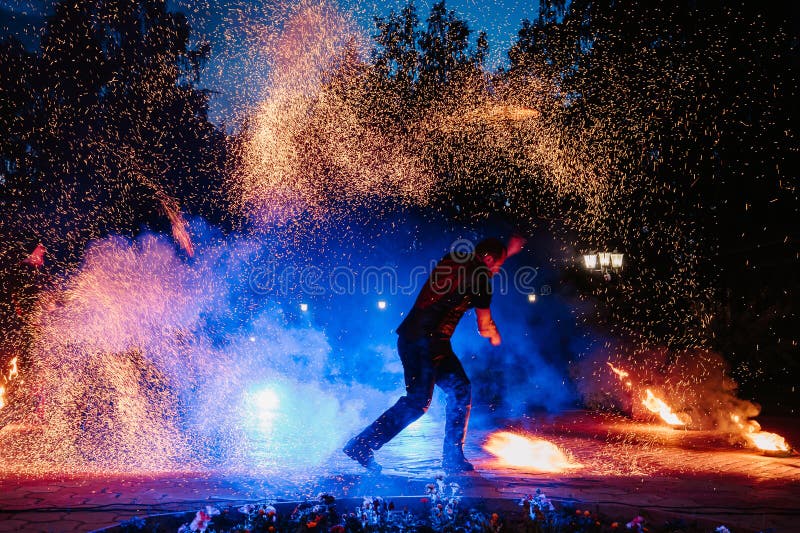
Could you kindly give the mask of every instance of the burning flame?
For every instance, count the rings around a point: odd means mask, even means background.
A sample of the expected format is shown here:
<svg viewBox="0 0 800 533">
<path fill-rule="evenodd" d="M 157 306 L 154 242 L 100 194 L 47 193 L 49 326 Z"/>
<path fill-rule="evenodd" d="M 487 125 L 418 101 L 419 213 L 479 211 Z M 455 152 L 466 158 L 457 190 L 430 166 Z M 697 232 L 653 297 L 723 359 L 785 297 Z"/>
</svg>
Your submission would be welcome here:
<svg viewBox="0 0 800 533">
<path fill-rule="evenodd" d="M 4 394 L 5 396 L 5 387 L 1 385 L 0 386 L 0 409 L 2 409 L 5 405 Z"/>
<path fill-rule="evenodd" d="M 731 414 L 731 418 L 743 432 L 748 441 L 757 448 L 764 451 L 785 452 L 790 451 L 790 447 L 783 437 L 774 433 L 762 431 L 759 423 L 754 420 L 749 420 L 742 422 L 741 417 L 735 414 Z"/>
<path fill-rule="evenodd" d="M 504 466 L 523 467 L 545 472 L 558 472 L 571 468 L 583 466 L 573 462 L 554 444 L 541 439 L 534 439 L 522 435 L 504 431 L 492 433 L 484 445 L 484 449 L 498 458 L 499 463 Z"/>
<path fill-rule="evenodd" d="M 615 367 L 612 363 L 608 362 L 606 364 L 610 367 L 613 372 L 618 376 L 621 381 L 624 381 L 627 386 L 630 387 L 632 386 L 632 381 L 625 378 L 628 378 L 630 374 L 626 371 Z"/>
<path fill-rule="evenodd" d="M 650 389 L 646 389 L 647 396 L 642 402 L 645 407 L 650 411 L 657 414 L 667 423 L 671 425 L 687 425 L 691 422 L 691 418 L 685 414 L 677 414 L 661 399 L 655 396 Z"/>
</svg>

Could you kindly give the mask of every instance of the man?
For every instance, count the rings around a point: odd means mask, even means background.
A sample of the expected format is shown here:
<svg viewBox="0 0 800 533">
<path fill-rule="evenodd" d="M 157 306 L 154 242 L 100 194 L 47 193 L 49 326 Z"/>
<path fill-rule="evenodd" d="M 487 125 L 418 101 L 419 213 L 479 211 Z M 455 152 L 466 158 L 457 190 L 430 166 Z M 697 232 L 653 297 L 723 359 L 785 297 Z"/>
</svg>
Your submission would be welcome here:
<svg viewBox="0 0 800 533">
<path fill-rule="evenodd" d="M 435 384 L 442 388 L 447 397 L 445 432 L 442 461 L 443 470 L 452 473 L 472 471 L 475 467 L 464 458 L 463 449 L 471 406 L 471 386 L 460 361 L 454 353 L 450 341 L 455 328 L 467 309 L 475 307 L 479 333 L 497 347 L 502 341 L 490 311 L 491 291 L 490 277 L 498 273 L 505 260 L 520 251 L 525 241 L 522 237 L 513 236 L 506 247 L 499 239 L 491 238 L 479 242 L 473 253 L 466 254 L 452 251 L 437 264 L 417 298 L 412 310 L 398 328 L 398 351 L 403 365 L 406 394 L 361 433 L 349 441 L 343 449 L 344 453 L 372 472 L 380 472 L 381 468 L 374 458 L 374 453 L 429 409 Z"/>
</svg>

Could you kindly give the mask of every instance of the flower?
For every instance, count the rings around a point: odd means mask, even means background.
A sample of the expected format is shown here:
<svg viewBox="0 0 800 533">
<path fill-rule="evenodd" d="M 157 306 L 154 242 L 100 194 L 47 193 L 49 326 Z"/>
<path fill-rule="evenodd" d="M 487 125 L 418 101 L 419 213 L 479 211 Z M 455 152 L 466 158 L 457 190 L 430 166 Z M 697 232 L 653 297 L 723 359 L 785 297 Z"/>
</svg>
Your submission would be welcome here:
<svg viewBox="0 0 800 533">
<path fill-rule="evenodd" d="M 625 525 L 626 527 L 635 531 L 640 532 L 644 531 L 644 518 L 641 516 L 637 516 Z"/>
</svg>

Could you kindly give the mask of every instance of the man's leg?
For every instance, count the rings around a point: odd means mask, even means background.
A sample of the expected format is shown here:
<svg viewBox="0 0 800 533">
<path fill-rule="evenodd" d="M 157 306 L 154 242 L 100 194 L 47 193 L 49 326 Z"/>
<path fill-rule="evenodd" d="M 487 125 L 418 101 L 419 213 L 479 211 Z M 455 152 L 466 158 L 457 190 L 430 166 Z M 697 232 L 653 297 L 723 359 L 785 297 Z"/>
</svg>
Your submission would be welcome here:
<svg viewBox="0 0 800 533">
<path fill-rule="evenodd" d="M 398 350 L 403 365 L 406 390 L 406 395 L 402 397 L 369 426 L 345 445 L 344 453 L 370 470 L 379 471 L 380 467 L 374 460 L 373 451 L 379 449 L 428 410 L 432 397 L 436 373 L 432 363 L 427 341 L 412 343 L 400 337 L 398 341 Z"/>
<path fill-rule="evenodd" d="M 445 435 L 443 447 L 443 468 L 448 471 L 455 472 L 461 472 L 474 470 L 473 465 L 466 460 L 463 454 L 463 449 L 471 408 L 471 384 L 460 361 L 449 346 L 449 353 L 441 357 L 436 368 L 436 384 L 440 386 L 446 394 L 446 412 Z"/>
</svg>

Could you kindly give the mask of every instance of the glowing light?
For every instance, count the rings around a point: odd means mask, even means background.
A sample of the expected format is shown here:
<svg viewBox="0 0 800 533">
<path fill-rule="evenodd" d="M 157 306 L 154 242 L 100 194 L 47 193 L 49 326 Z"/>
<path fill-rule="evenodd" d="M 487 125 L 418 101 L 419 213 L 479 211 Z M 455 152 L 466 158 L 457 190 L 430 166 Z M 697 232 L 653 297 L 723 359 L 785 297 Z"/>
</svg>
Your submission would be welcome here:
<svg viewBox="0 0 800 533">
<path fill-rule="evenodd" d="M 299 307 L 300 307 L 301 312 L 307 312 L 309 308 L 308 304 L 306 303 L 301 303 Z"/>
<path fill-rule="evenodd" d="M 624 254 L 618 253 L 612 253 L 611 255 L 610 253 L 611 259 L 611 264 L 612 268 L 621 268 L 622 266 Z"/>
<path fill-rule="evenodd" d="M 691 421 L 691 418 L 685 414 L 677 414 L 661 399 L 655 396 L 650 389 L 646 389 L 647 396 L 641 403 L 650 411 L 660 416 L 662 420 L 671 425 L 680 426 L 688 425 Z"/>
<path fill-rule="evenodd" d="M 377 302 L 377 305 L 378 309 L 382 310 L 386 309 L 387 306 L 387 302 L 383 300 L 381 300 Z"/>
<path fill-rule="evenodd" d="M 277 394 L 274 390 L 267 388 L 268 389 L 263 389 L 253 395 L 253 399 L 255 406 L 263 412 L 276 411 L 280 406 L 280 400 Z"/>
<path fill-rule="evenodd" d="M 593 270 L 597 268 L 597 261 L 598 259 L 597 254 L 588 254 L 583 256 L 584 264 L 587 269 Z"/>
<path fill-rule="evenodd" d="M 610 266 L 611 262 L 611 254 L 607 252 L 603 252 L 598 254 L 599 259 L 599 263 L 601 267 L 606 267 Z"/>
<path fill-rule="evenodd" d="M 484 445 L 484 449 L 498 458 L 498 462 L 503 466 L 520 467 L 545 472 L 559 472 L 567 469 L 579 467 L 583 465 L 572 462 L 563 451 L 554 444 L 545 440 L 527 437 L 523 435 L 505 431 L 492 433 Z"/>
<path fill-rule="evenodd" d="M 5 405 L 5 397 L 4 399 L 5 393 L 5 387 L 1 385 L 0 386 L 0 409 L 2 409 Z"/>
<path fill-rule="evenodd" d="M 529 303 L 535 303 L 536 301 L 536 295 L 534 294 L 529 294 L 527 298 Z"/>
</svg>

